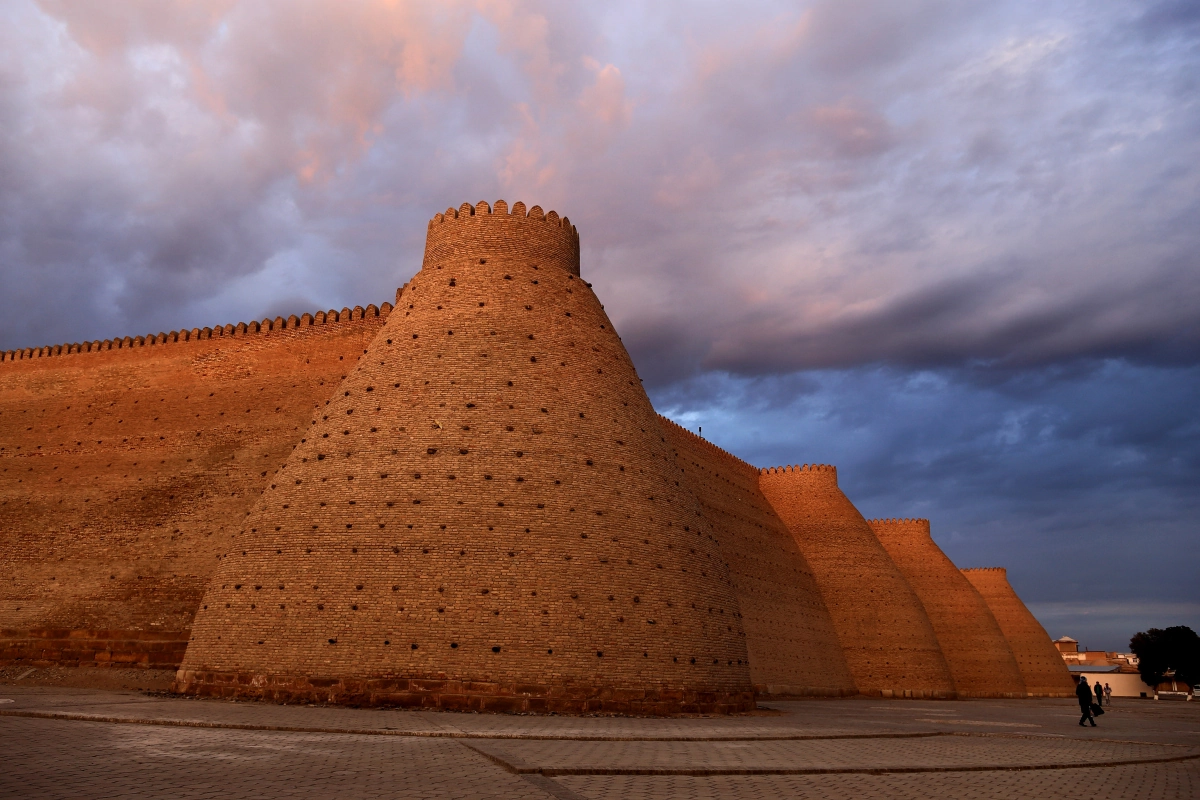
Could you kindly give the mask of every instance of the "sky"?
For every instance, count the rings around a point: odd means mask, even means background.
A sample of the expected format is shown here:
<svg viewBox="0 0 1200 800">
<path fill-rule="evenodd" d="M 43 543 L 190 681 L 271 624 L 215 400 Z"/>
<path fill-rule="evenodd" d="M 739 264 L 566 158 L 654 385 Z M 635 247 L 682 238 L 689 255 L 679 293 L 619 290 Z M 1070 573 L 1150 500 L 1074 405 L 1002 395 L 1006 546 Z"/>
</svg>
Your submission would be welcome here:
<svg viewBox="0 0 1200 800">
<path fill-rule="evenodd" d="M 644 2 L 116 0 L 104 3 L 0 0 L 0 349 L 110 338 L 383 302 L 419 268 L 427 219 L 446 207 L 505 198 L 567 214 L 581 233 L 583 275 L 596 286 L 659 411 L 754 464 L 835 463 L 842 488 L 867 517 L 928 517 L 936 540 L 959 566 L 1007 566 L 1009 579 L 1052 636 L 1070 635 L 1092 649 L 1125 649 L 1136 630 L 1200 622 L 1200 7 L 1195 1 L 1133 2 Z"/>
</svg>

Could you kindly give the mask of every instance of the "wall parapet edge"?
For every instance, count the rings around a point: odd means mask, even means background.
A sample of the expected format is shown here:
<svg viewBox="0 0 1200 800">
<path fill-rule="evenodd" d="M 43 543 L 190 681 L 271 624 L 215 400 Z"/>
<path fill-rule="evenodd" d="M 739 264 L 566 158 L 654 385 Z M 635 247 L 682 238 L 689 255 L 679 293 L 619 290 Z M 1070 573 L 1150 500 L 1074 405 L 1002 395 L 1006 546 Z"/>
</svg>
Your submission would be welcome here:
<svg viewBox="0 0 1200 800">
<path fill-rule="evenodd" d="M 428 223 L 428 227 L 447 222 L 477 216 L 506 215 L 513 218 L 538 221 L 565 229 L 578 239 L 578 231 L 566 216 L 560 217 L 556 211 L 544 212 L 540 206 L 536 205 L 526 211 L 526 205 L 520 200 L 512 205 L 511 212 L 506 201 L 498 199 L 493 207 L 485 201 L 480 201 L 473 206 L 469 203 L 464 202 L 457 209 L 450 207 L 443 213 L 436 214 Z"/>
<path fill-rule="evenodd" d="M 759 472 L 759 468 L 685 428 L 667 417 L 659 413 L 657 415 L 662 422 L 683 433 L 688 435 L 694 442 L 702 445 L 709 450 L 714 452 L 722 456 L 727 459 L 731 459 L 739 465 L 755 472 Z"/>
<path fill-rule="evenodd" d="M 1006 567 L 968 567 L 966 568 L 960 568 L 960 571 L 965 572 L 997 572 L 1006 573 Z"/>
<path fill-rule="evenodd" d="M 931 528 L 930 521 L 926 518 L 878 518 L 867 520 L 868 525 L 878 533 L 880 529 L 887 531 L 889 535 L 931 537 Z"/>
<path fill-rule="evenodd" d="M 837 474 L 837 469 L 835 465 L 819 464 L 805 464 L 803 465 L 788 465 L 762 468 L 759 470 L 760 476 L 775 475 L 812 476 L 831 477 L 836 484 Z"/>
<path fill-rule="evenodd" d="M 91 353 L 210 339 L 242 338 L 249 334 L 263 334 L 327 324 L 342 324 L 370 318 L 386 318 L 395 307 L 386 300 L 380 307 L 370 303 L 367 307 L 357 306 L 340 310 L 318 311 L 313 314 L 306 312 L 298 318 L 294 313 L 285 319 L 281 316 L 255 321 L 181 330 L 141 336 L 89 341 L 4 351 L 0 351 L 0 362 L 5 363 L 44 357 Z"/>
</svg>

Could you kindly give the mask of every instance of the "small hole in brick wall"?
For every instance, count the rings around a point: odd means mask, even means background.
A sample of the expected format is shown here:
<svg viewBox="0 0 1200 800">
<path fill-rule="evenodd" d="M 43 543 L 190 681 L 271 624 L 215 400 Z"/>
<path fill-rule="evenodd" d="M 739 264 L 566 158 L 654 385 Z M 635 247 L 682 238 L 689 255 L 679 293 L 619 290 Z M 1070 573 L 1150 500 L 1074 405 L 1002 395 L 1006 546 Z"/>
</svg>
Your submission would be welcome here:
<svg viewBox="0 0 1200 800">
<path fill-rule="evenodd" d="M 508 381 L 507 384 L 509 387 L 513 386 L 513 382 L 512 381 Z"/>
<path fill-rule="evenodd" d="M 318 604 L 317 607 L 318 610 L 322 610 L 324 609 L 324 605 L 322 604 Z"/>
<path fill-rule="evenodd" d="M 331 638 L 327 640 L 329 644 L 336 644 L 337 641 L 336 638 Z"/>
<path fill-rule="evenodd" d="M 511 432 L 514 430 L 513 426 L 506 426 L 506 431 Z"/>
<path fill-rule="evenodd" d="M 457 642 L 452 642 L 449 646 L 453 649 L 457 649 L 459 645 L 458 644 Z"/>
<path fill-rule="evenodd" d="M 411 649 L 414 650 L 418 649 L 419 645 L 416 643 L 412 643 L 411 645 Z"/>
<path fill-rule="evenodd" d="M 531 356 L 530 359 L 531 363 L 535 363 L 538 361 L 537 360 L 536 356 Z"/>
<path fill-rule="evenodd" d="M 485 306 L 485 302 L 479 302 L 479 307 L 483 307 Z"/>
<path fill-rule="evenodd" d="M 386 645 L 390 645 L 390 640 L 384 640 L 383 644 Z"/>
<path fill-rule="evenodd" d="M 492 648 L 492 652 L 494 653 L 498 653 L 502 650 L 500 646 L 493 646 Z"/>
<path fill-rule="evenodd" d="M 393 585 L 392 590 L 394 592 L 398 591 L 399 587 L 398 585 Z"/>
</svg>

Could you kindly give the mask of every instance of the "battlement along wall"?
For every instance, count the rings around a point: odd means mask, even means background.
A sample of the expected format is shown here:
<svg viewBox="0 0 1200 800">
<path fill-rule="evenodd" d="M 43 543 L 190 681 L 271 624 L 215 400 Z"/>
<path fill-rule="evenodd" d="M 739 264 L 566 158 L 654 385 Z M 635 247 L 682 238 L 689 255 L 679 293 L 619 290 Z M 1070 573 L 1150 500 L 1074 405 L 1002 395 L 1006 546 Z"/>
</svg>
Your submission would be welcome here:
<svg viewBox="0 0 1200 800">
<path fill-rule="evenodd" d="M 929 521 L 924 519 L 877 519 L 867 521 L 872 530 L 919 598 L 927 613 L 949 667 L 958 697 L 1025 697 L 1026 690 L 1015 656 L 985 601 L 931 538 Z"/>
<path fill-rule="evenodd" d="M 381 310 L 373 306 L 143 337 L 6 352 L 0 368 L 0 625 L 7 646 L 0 646 L 0 659 L 78 662 L 72 653 L 106 653 L 95 642 L 105 637 L 129 643 L 153 640 L 156 632 L 184 641 L 208 579 L 231 543 L 231 536 L 300 437 L 308 419 L 355 364 L 392 307 L 385 303 Z M 117 645 L 123 654 L 157 655 L 163 648 Z M 73 631 L 92 644 L 68 641 Z"/>
<path fill-rule="evenodd" d="M 596 297 L 578 274 L 577 238 L 564 224 L 483 212 L 481 203 L 472 214 L 432 221 L 424 265 L 354 370 L 307 425 L 297 447 L 239 529 L 202 602 L 176 686 L 183 692 L 489 710 L 678 712 L 750 709 L 753 696 L 739 607 L 717 537 L 682 483 L 666 438 L 626 352 Z M 549 243 L 521 232 L 540 225 L 559 237 Z"/>
<path fill-rule="evenodd" d="M 1074 682 L 1059 652 L 1046 632 L 1008 583 L 1005 568 L 965 568 L 960 571 L 979 592 L 992 612 L 1015 656 L 1028 693 L 1033 696 L 1067 697 L 1074 696 Z"/>
<path fill-rule="evenodd" d="M 741 610 L 753 681 L 759 694 L 786 696 L 837 696 L 857 693 L 827 609 L 808 564 L 794 540 L 758 487 L 759 470 L 667 419 L 659 417 L 687 485 L 698 500 L 705 517 L 718 534 Z"/>
<path fill-rule="evenodd" d="M 761 469 L 758 482 L 764 495 L 789 530 L 809 564 L 829 610 L 848 665 L 859 691 L 865 694 L 910 697 L 954 697 L 955 691 L 950 672 L 924 607 L 862 516 L 838 488 L 836 468 L 826 465 L 807 465 Z"/>
</svg>

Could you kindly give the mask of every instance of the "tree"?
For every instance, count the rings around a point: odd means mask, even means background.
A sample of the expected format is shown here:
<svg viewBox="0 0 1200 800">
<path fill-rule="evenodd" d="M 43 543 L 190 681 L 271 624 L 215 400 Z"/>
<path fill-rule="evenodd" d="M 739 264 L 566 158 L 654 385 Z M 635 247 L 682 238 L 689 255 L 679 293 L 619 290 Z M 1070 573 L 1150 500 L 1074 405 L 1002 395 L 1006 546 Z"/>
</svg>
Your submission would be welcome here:
<svg viewBox="0 0 1200 800">
<path fill-rule="evenodd" d="M 1147 631 L 1135 634 L 1130 641 L 1130 649 L 1139 659 L 1139 671 L 1143 682 L 1150 686 L 1155 686 L 1161 682 L 1168 671 L 1173 670 L 1176 680 L 1191 686 L 1200 682 L 1200 637 L 1188 626 L 1174 626 L 1164 629 L 1151 628 Z"/>
</svg>

